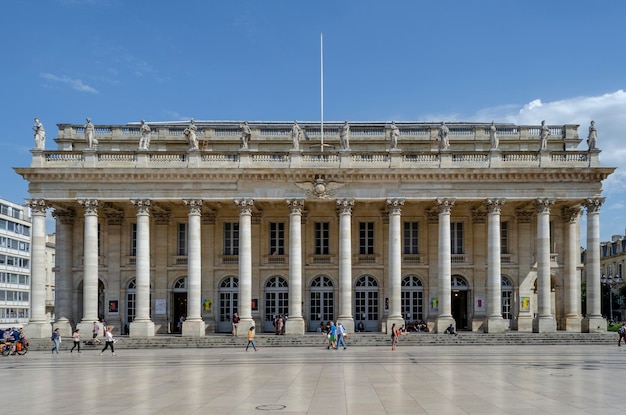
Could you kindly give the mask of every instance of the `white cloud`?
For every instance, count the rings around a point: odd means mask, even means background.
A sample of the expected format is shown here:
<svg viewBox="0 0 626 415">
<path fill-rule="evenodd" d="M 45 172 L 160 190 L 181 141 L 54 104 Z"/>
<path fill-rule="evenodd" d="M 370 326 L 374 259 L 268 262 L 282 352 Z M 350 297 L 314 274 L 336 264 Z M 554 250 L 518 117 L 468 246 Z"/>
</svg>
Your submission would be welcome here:
<svg viewBox="0 0 626 415">
<path fill-rule="evenodd" d="M 94 88 L 84 83 L 79 79 L 74 79 L 64 76 L 59 76 L 49 73 L 41 73 L 40 76 L 46 80 L 63 84 L 70 86 L 73 89 L 81 92 L 85 92 L 97 94 L 99 92 Z"/>
</svg>

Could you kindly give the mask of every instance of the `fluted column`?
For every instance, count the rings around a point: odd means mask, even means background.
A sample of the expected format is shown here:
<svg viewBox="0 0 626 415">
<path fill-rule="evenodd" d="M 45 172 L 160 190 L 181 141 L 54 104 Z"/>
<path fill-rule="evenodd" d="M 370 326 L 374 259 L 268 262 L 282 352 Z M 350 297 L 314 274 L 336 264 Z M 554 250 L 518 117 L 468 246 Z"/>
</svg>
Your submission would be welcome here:
<svg viewBox="0 0 626 415">
<path fill-rule="evenodd" d="M 602 318 L 601 311 L 601 290 L 600 247 L 600 228 L 599 215 L 600 209 L 606 198 L 598 197 L 586 199 L 584 206 L 587 211 L 587 242 L 586 269 L 586 287 L 587 293 L 586 312 L 586 316 L 583 322 L 583 332 L 602 332 L 606 331 L 606 321 Z"/>
<path fill-rule="evenodd" d="M 401 236 L 401 214 L 404 203 L 404 199 L 387 199 L 386 203 L 389 210 L 389 261 L 388 265 L 389 273 L 389 294 L 390 298 L 389 313 L 387 320 L 387 332 L 390 332 L 391 328 L 394 323 L 399 327 L 404 324 L 401 307 L 401 281 L 402 277 Z"/>
<path fill-rule="evenodd" d="M 582 327 L 581 322 L 582 322 L 580 310 L 581 286 L 581 280 L 577 267 L 580 261 L 580 246 L 578 234 L 579 224 L 579 219 L 581 211 L 578 207 L 576 208 L 567 208 L 563 209 L 562 214 L 566 230 L 566 242 L 564 264 L 564 322 L 566 331 L 580 332 Z"/>
<path fill-rule="evenodd" d="M 98 200 L 92 199 L 83 199 L 78 201 L 84 208 L 84 234 L 83 243 L 84 249 L 83 256 L 84 260 L 83 271 L 83 315 L 81 323 L 87 325 L 91 326 L 94 321 L 98 321 L 98 283 L 99 279 L 98 256 Z M 83 328 L 83 332 L 87 332 Z"/>
<path fill-rule="evenodd" d="M 537 213 L 537 247 L 536 251 L 537 267 L 537 315 L 533 321 L 533 332 L 539 333 L 544 332 L 556 332 L 556 321 L 551 310 L 551 283 L 550 260 L 550 208 L 554 203 L 554 199 L 537 199 L 536 203 Z"/>
<path fill-rule="evenodd" d="M 55 209 L 52 215 L 56 220 L 56 242 L 55 265 L 57 268 L 55 275 L 55 297 L 54 302 L 56 321 L 54 326 L 60 328 L 61 336 L 71 336 L 72 332 L 72 294 L 73 286 L 72 259 L 73 255 L 72 250 L 74 215 L 74 211 Z"/>
<path fill-rule="evenodd" d="M 439 290 L 438 313 L 435 329 L 437 333 L 443 333 L 449 325 L 455 323 L 451 311 L 451 245 L 450 222 L 451 210 L 455 203 L 455 199 L 437 199 L 437 207 L 439 224 L 438 243 L 438 280 Z"/>
<path fill-rule="evenodd" d="M 51 326 L 47 319 L 45 310 L 46 288 L 45 247 L 46 243 L 45 222 L 45 218 L 47 206 L 47 202 L 42 199 L 31 199 L 27 202 L 31 210 L 32 220 L 31 266 L 30 318 L 28 324 L 25 329 L 27 337 L 38 338 L 45 338 L 50 336 L 51 330 Z"/>
<path fill-rule="evenodd" d="M 301 227 L 302 211 L 304 207 L 304 200 L 298 199 L 286 200 L 286 202 L 290 209 L 290 224 L 289 247 L 289 316 L 285 328 L 286 334 L 295 334 L 302 335 L 305 331 L 305 325 L 302 313 L 302 234 Z"/>
<path fill-rule="evenodd" d="M 200 337 L 205 336 L 205 324 L 201 316 L 201 218 L 203 201 L 200 199 L 185 199 L 184 202 L 188 209 L 188 249 L 187 254 L 188 264 L 187 287 L 188 285 L 187 300 L 187 315 L 182 327 L 182 336 Z"/>
<path fill-rule="evenodd" d="M 147 199 L 136 199 L 130 201 L 136 208 L 137 231 L 136 270 L 136 311 L 135 318 L 130 324 L 130 336 L 134 337 L 141 336 L 154 336 L 155 332 L 155 327 L 150 318 L 150 211 L 151 201 Z"/>
<path fill-rule="evenodd" d="M 484 324 L 484 333 L 491 333 L 504 332 L 507 328 L 507 322 L 502 318 L 501 303 L 502 299 L 501 290 L 501 228 L 500 224 L 501 218 L 501 209 L 506 200 L 502 199 L 488 199 L 485 203 L 488 213 L 488 228 L 487 277 L 487 313 Z"/>
<path fill-rule="evenodd" d="M 352 254 L 351 245 L 352 241 L 351 230 L 352 209 L 354 204 L 354 199 L 337 200 L 337 206 L 339 217 L 339 298 L 340 298 L 338 319 L 346 328 L 350 332 L 354 332 L 354 321 L 352 313 Z"/>
<path fill-rule="evenodd" d="M 239 234 L 239 302 L 238 311 L 240 319 L 238 334 L 247 335 L 248 328 L 255 324 L 251 314 L 252 286 L 252 230 L 251 226 L 252 210 L 254 203 L 253 199 L 238 199 L 234 201 L 240 209 Z"/>
</svg>

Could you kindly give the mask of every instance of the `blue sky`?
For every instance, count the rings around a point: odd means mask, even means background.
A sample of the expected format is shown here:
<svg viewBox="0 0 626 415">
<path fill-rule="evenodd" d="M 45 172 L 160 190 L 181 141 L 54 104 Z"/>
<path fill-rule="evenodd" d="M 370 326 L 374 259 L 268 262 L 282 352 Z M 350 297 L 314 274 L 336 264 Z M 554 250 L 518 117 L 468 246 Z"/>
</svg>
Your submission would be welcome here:
<svg viewBox="0 0 626 415">
<path fill-rule="evenodd" d="M 487 0 L 483 1 L 257 0 L 227 1 L 103 0 L 4 1 L 0 18 L 1 54 L 0 98 L 3 136 L 0 140 L 0 172 L 5 181 L 0 196 L 20 204 L 28 195 L 26 182 L 11 169 L 30 165 L 33 117 L 38 116 L 47 128 L 47 149 L 53 149 L 57 123 L 81 123 L 90 116 L 95 124 L 121 124 L 140 121 L 219 120 L 319 120 L 319 37 L 324 32 L 324 121 L 428 121 L 511 122 L 521 124 L 539 124 L 544 118 L 548 124 L 580 124 L 580 134 L 585 138 L 590 119 L 597 122 L 602 165 L 620 167 L 603 185 L 607 201 L 601 212 L 601 240 L 626 231 L 626 151 L 621 134 L 626 130 L 626 23 L 626 2 L 570 0 L 566 2 Z"/>
</svg>

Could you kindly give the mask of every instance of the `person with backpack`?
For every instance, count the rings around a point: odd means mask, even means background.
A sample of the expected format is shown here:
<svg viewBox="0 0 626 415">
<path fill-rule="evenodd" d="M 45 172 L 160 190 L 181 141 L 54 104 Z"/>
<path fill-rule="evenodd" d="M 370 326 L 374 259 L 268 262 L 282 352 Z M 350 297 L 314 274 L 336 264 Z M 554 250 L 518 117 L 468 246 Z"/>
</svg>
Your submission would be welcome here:
<svg viewBox="0 0 626 415">
<path fill-rule="evenodd" d="M 54 353 L 59 354 L 59 349 L 61 342 L 60 328 L 56 328 L 52 333 L 51 337 L 51 341 L 54 345 L 52 349 L 51 348 L 51 353 Z"/>
</svg>

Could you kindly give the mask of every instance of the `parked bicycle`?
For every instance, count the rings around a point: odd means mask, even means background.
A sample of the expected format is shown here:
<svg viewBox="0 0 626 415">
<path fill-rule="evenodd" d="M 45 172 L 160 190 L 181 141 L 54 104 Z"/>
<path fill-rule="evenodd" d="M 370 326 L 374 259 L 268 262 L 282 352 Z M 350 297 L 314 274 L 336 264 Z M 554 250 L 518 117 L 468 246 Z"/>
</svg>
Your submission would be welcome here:
<svg viewBox="0 0 626 415">
<path fill-rule="evenodd" d="M 9 342 L 5 341 L 5 342 L 1 344 L 1 352 L 2 356 L 7 356 L 11 354 L 11 353 L 21 355 L 25 355 L 28 350 L 28 342 L 24 339 L 13 342 Z M 15 344 L 15 349 L 12 348 Z"/>
</svg>

